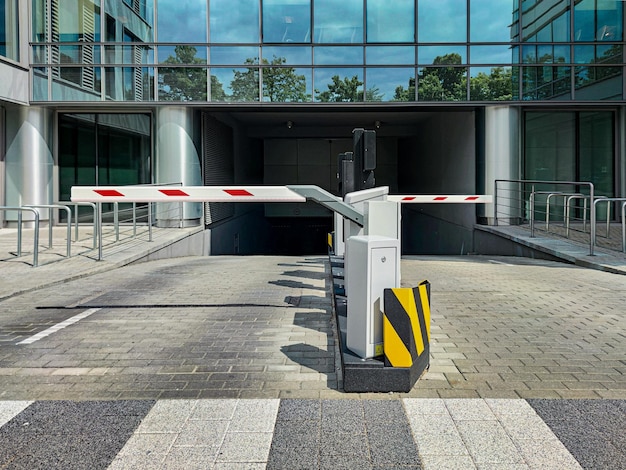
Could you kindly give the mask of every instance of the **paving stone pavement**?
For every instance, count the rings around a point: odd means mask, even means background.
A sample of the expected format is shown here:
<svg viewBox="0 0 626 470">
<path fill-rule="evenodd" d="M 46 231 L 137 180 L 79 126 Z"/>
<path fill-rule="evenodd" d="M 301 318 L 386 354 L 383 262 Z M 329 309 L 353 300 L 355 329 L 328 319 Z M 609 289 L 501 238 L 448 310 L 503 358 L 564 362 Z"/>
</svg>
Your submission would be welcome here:
<svg viewBox="0 0 626 470">
<path fill-rule="evenodd" d="M 626 277 L 555 262 L 505 257 L 408 257 L 402 260 L 403 286 L 413 286 L 425 278 L 432 284 L 431 368 L 407 394 L 349 394 L 343 393 L 326 257 L 314 257 L 185 257 L 112 268 L 78 277 L 63 272 L 63 263 L 15 277 L 32 287 L 25 291 L 13 290 L 12 270 L 2 265 L 0 317 L 0 468 L 359 468 L 495 469 L 552 468 L 625 469 L 626 327 L 623 321 Z M 57 276 L 52 284 L 45 276 Z"/>
</svg>

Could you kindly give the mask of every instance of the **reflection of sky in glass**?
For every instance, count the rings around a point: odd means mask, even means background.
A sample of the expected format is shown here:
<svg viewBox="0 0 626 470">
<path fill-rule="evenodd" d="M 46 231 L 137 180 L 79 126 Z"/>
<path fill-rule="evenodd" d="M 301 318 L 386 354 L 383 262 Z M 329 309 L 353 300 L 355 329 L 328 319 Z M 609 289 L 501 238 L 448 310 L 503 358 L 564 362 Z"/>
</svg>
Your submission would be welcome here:
<svg viewBox="0 0 626 470">
<path fill-rule="evenodd" d="M 263 5 L 263 41 L 266 43 L 294 43 L 310 42 L 311 15 L 310 0 L 264 0 Z"/>
<path fill-rule="evenodd" d="M 363 41 L 363 0 L 342 0 L 340 3 L 335 0 L 316 0 L 314 3 L 314 17 L 315 21 L 314 42 L 321 43 L 359 43 Z"/>
<path fill-rule="evenodd" d="M 314 69 L 314 87 L 316 91 L 316 95 L 328 91 L 328 85 L 333 83 L 332 76 L 338 76 L 342 82 L 346 77 L 350 80 L 356 75 L 359 81 L 363 82 L 363 68 L 323 68 L 323 69 Z M 362 84 L 358 89 L 360 91 L 364 90 Z"/>
<path fill-rule="evenodd" d="M 418 48 L 418 60 L 419 64 L 428 65 L 433 64 L 436 57 L 442 57 L 448 54 L 459 54 L 463 63 L 466 63 L 466 46 L 422 46 Z"/>
<path fill-rule="evenodd" d="M 177 46 L 158 46 L 158 57 L 159 63 L 162 63 L 170 57 L 176 57 L 175 48 Z M 199 46 L 195 46 L 196 50 L 195 58 L 202 59 L 202 63 L 206 63 L 207 54 L 206 51 L 206 47 Z"/>
<path fill-rule="evenodd" d="M 264 46 L 262 49 L 262 54 L 264 59 L 271 63 L 274 57 L 281 57 L 286 59 L 286 65 L 310 65 L 312 61 L 311 51 L 311 47 L 302 47 L 298 46 L 294 47 L 274 46 Z"/>
<path fill-rule="evenodd" d="M 418 5 L 418 33 L 420 42 L 466 42 L 467 19 L 466 0 L 438 0 L 436 1 L 421 1 Z"/>
<path fill-rule="evenodd" d="M 206 0 L 158 0 L 158 41 L 165 42 L 190 43 L 197 42 L 206 42 L 207 38 L 206 25 L 207 5 Z"/>
<path fill-rule="evenodd" d="M 415 14 L 414 10 L 415 6 L 414 0 L 367 0 L 367 42 L 413 42 L 415 37 L 415 26 L 414 22 Z M 437 0 L 437 4 L 443 0 Z"/>
<path fill-rule="evenodd" d="M 255 59 L 258 63 L 259 51 L 258 47 L 220 47 L 212 46 L 210 52 L 211 64 L 216 65 L 243 65 L 247 59 Z"/>
<path fill-rule="evenodd" d="M 260 38 L 259 23 L 259 0 L 210 0 L 210 35 L 212 43 L 258 43 Z"/>
<path fill-rule="evenodd" d="M 594 46 L 574 46 L 574 62 L 581 64 L 588 64 L 593 62 L 595 54 Z"/>
<path fill-rule="evenodd" d="M 377 93 L 382 95 L 382 101 L 391 101 L 394 97 L 396 88 L 401 85 L 405 90 L 409 88 L 409 79 L 415 77 L 415 68 L 377 68 L 366 70 L 366 89 L 369 90 L 376 88 Z"/>
<path fill-rule="evenodd" d="M 470 46 L 470 64 L 504 64 L 512 62 L 512 53 L 509 46 Z"/>
<path fill-rule="evenodd" d="M 415 60 L 415 48 L 412 46 L 366 46 L 366 63 L 373 65 L 390 65 L 413 64 Z"/>
<path fill-rule="evenodd" d="M 496 1 L 490 0 L 471 0 L 470 5 L 470 40 L 484 42 L 507 42 L 511 40 L 509 26 L 512 22 L 512 2 L 500 0 Z"/>
<path fill-rule="evenodd" d="M 359 65 L 363 64 L 363 47 L 338 46 L 337 47 L 330 46 L 326 47 L 314 47 L 314 65 Z"/>
</svg>

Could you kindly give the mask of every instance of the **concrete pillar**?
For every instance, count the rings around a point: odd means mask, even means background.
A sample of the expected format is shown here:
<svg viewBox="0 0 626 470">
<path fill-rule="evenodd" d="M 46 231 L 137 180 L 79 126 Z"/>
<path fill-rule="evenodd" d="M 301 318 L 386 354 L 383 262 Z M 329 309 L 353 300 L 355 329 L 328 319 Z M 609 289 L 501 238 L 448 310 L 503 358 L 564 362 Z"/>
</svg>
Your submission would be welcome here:
<svg viewBox="0 0 626 470">
<path fill-rule="evenodd" d="M 481 183 L 478 190 L 486 194 L 495 195 L 495 179 L 520 179 L 521 171 L 521 146 L 520 126 L 521 113 L 518 108 L 509 106 L 491 106 L 484 109 L 484 163 L 481 167 L 482 175 L 477 175 Z M 499 223 L 509 223 L 522 216 L 522 212 L 508 203 L 501 203 L 498 208 L 498 215 Z M 479 217 L 487 218 L 489 224 L 493 223 L 495 212 L 495 204 L 488 204 L 479 208 Z M 502 196 L 510 198 L 511 194 L 498 193 L 498 199 Z"/>
<path fill-rule="evenodd" d="M 6 108 L 6 151 L 5 160 L 6 172 L 5 189 L 6 193 L 5 204 L 9 206 L 18 206 L 30 204 L 50 204 L 54 202 L 53 189 L 53 173 L 54 163 L 52 151 L 53 119 L 53 112 L 47 109 L 36 107 L 17 106 Z M 17 212 L 6 212 L 5 219 L 9 223 L 17 221 Z M 40 208 L 41 220 L 49 219 L 49 210 Z M 33 220 L 34 216 L 30 213 L 24 211 L 23 220 Z"/>
<path fill-rule="evenodd" d="M 159 184 L 181 182 L 185 185 L 196 186 L 202 185 L 201 161 L 193 139 L 195 123 L 193 109 L 189 107 L 166 107 L 157 108 L 156 117 L 156 143 L 155 182 Z M 180 205 L 176 203 L 157 203 L 156 217 L 158 226 L 177 226 L 180 222 Z M 182 218 L 183 226 L 191 226 L 200 224 L 202 212 L 202 203 L 183 203 Z"/>
</svg>

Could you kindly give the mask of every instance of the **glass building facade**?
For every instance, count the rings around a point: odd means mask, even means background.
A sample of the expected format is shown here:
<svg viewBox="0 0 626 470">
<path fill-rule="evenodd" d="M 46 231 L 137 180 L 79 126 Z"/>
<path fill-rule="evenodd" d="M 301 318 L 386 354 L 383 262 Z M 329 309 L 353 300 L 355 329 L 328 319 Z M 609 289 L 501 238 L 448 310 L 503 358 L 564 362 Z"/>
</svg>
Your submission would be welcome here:
<svg viewBox="0 0 626 470">
<path fill-rule="evenodd" d="M 315 184 L 336 193 L 336 154 L 350 150 L 351 130 L 356 127 L 376 127 L 380 152 L 376 180 L 396 191 L 492 192 L 494 178 L 593 181 L 602 196 L 626 196 L 626 119 L 623 0 L 33 0 L 0 0 L 0 75 L 0 138 L 5 158 L 0 160 L 0 204 L 26 199 L 38 204 L 66 198 L 72 184 L 125 184 L 179 182 L 187 184 Z M 208 226 L 242 215 L 235 209 L 210 204 L 202 208 L 187 208 L 189 219 L 203 219 Z M 266 219 L 317 217 L 321 214 L 301 208 L 290 212 L 265 208 Z M 40 182 L 27 182 L 28 166 L 45 168 Z M 27 162 L 23 161 L 34 141 L 43 141 Z M 434 213 L 433 219 L 459 219 Z"/>
<path fill-rule="evenodd" d="M 32 38 L 33 102 L 100 100 L 104 101 L 295 102 L 465 102 L 567 100 L 623 100 L 623 0 L 444 0 L 438 1 L 394 0 L 190 0 L 125 0 L 93 2 L 89 0 L 33 0 Z M 13 0 L 4 0 L 6 16 Z"/>
</svg>

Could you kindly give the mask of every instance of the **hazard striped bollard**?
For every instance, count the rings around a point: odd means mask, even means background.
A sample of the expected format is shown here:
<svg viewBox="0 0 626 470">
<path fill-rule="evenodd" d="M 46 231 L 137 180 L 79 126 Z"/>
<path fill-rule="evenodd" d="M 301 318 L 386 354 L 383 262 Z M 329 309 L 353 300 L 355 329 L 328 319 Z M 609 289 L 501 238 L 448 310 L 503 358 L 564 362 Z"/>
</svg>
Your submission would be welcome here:
<svg viewBox="0 0 626 470">
<path fill-rule="evenodd" d="M 430 283 L 424 280 L 416 288 L 398 288 L 384 289 L 383 336 L 383 347 L 385 366 L 400 368 L 417 368 L 420 375 L 429 365 L 430 323 Z"/>
</svg>

